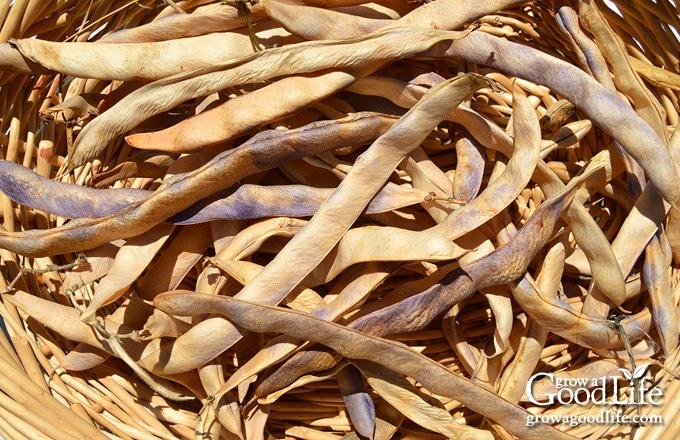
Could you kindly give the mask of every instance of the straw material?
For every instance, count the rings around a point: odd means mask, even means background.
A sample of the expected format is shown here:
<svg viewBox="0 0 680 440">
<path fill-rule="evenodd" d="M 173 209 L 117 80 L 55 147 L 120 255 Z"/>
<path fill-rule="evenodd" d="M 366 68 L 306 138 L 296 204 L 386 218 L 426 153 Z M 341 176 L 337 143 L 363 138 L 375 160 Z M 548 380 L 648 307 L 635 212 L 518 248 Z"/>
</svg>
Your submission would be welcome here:
<svg viewBox="0 0 680 440">
<path fill-rule="evenodd" d="M 1 300 L 0 305 L 0 436 L 5 439 L 123 439 L 558 438 L 660 439 L 680 436 L 679 367 L 680 137 L 675 134 L 680 106 L 680 11 L 673 1 L 392 1 L 372 3 L 350 0 L 171 1 L 17 0 L 0 4 L 0 213 Z M 659 404 L 546 403 L 560 388 L 541 374 L 528 395 L 526 385 L 540 372 L 561 380 L 588 380 L 586 388 L 626 400 L 641 383 L 661 395 Z M 664 423 L 582 422 L 606 413 L 663 418 Z"/>
</svg>

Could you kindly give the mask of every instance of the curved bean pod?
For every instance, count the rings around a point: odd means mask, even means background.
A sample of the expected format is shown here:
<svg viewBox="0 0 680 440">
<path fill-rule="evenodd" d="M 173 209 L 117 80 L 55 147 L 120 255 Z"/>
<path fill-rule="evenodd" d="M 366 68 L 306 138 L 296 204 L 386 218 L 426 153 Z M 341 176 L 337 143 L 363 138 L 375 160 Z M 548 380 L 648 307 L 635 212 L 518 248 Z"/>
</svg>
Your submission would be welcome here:
<svg viewBox="0 0 680 440">
<path fill-rule="evenodd" d="M 118 213 L 131 204 L 141 202 L 154 192 L 145 190 L 128 188 L 98 189 L 47 179 L 14 162 L 0 160 L 0 190 L 17 203 L 67 218 L 101 218 Z M 166 220 L 167 223 L 182 225 L 202 223 L 220 219 L 251 219 L 273 216 L 304 217 L 313 215 L 319 207 L 332 193 L 332 188 L 320 188 L 298 185 L 261 186 L 250 184 L 244 184 L 235 188 L 219 191 Z M 404 188 L 389 182 L 367 206 L 366 214 L 371 214 L 389 211 L 425 201 L 431 195 L 421 190 Z"/>
<path fill-rule="evenodd" d="M 220 154 L 195 171 L 176 175 L 168 179 L 155 191 L 142 201 L 137 201 L 115 214 L 99 219 L 77 219 L 61 227 L 45 230 L 33 230 L 17 233 L 0 231 L 0 246 L 17 254 L 29 256 L 48 256 L 90 249 L 119 238 L 126 238 L 138 235 L 219 190 L 232 185 L 242 178 L 258 171 L 274 168 L 284 162 L 344 146 L 367 143 L 383 133 L 395 122 L 395 118 L 369 113 L 358 113 L 341 120 L 323 121 L 285 132 L 270 131 L 260 133 L 238 148 Z"/>
<path fill-rule="evenodd" d="M 678 173 L 663 142 L 652 128 L 630 107 L 612 91 L 608 90 L 580 69 L 530 47 L 515 43 L 480 32 L 473 32 L 466 38 L 440 45 L 424 54 L 429 56 L 462 58 L 469 61 L 486 65 L 549 87 L 554 92 L 563 96 L 571 102 L 590 119 L 618 141 L 621 145 L 640 165 L 666 201 L 674 205 L 680 196 L 680 190 Z"/>
</svg>

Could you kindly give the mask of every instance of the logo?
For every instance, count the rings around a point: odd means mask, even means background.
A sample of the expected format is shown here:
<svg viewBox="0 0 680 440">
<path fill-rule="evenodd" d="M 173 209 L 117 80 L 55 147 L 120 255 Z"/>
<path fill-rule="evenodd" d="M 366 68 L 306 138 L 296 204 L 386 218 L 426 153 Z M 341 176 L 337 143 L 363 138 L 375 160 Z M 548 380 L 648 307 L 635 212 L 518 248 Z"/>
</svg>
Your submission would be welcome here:
<svg viewBox="0 0 680 440">
<path fill-rule="evenodd" d="M 598 378 L 557 377 L 552 373 L 538 373 L 530 377 L 526 385 L 525 394 L 530 402 L 538 406 L 548 406 L 558 403 L 563 405 L 571 404 L 603 407 L 598 414 L 575 414 L 569 415 L 552 414 L 527 415 L 527 426 L 533 426 L 538 423 L 556 424 L 567 423 L 572 427 L 583 423 L 612 424 L 632 424 L 637 425 L 664 424 L 662 415 L 643 415 L 640 411 L 643 406 L 652 405 L 660 405 L 663 398 L 663 390 L 654 387 L 651 376 L 646 375 L 649 364 L 637 366 L 631 371 L 621 368 L 622 376 L 602 376 Z M 638 414 L 631 415 L 625 414 L 623 408 L 636 405 Z M 627 383 L 628 388 L 624 390 L 620 383 Z M 613 406 L 618 406 L 619 410 L 611 410 Z"/>
<path fill-rule="evenodd" d="M 619 368 L 619 371 L 622 371 L 624 375 L 630 382 L 630 386 L 634 386 L 635 379 L 641 379 L 644 375 L 649 364 L 644 364 L 635 368 L 634 372 L 632 374 L 628 369 Z"/>
<path fill-rule="evenodd" d="M 556 378 L 553 373 L 538 373 L 530 377 L 525 390 L 526 395 L 530 402 L 538 406 L 548 406 L 555 403 L 568 404 L 621 405 L 660 405 L 663 394 L 661 389 L 652 386 L 652 377 L 645 375 L 649 364 L 642 364 L 632 371 L 620 368 L 624 376 L 603 376 L 599 378 Z M 554 391 L 544 391 L 540 397 L 535 395 L 534 383 L 545 378 L 554 384 Z M 629 383 L 629 389 L 622 396 L 619 381 L 625 378 Z M 610 382 L 612 387 L 607 387 Z"/>
</svg>

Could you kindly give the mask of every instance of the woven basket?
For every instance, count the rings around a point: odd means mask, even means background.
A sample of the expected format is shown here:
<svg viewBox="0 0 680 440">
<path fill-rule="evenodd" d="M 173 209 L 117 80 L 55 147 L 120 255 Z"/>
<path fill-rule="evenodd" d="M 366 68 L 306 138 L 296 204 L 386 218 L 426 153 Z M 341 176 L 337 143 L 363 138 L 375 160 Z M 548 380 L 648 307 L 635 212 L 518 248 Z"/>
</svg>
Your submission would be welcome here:
<svg viewBox="0 0 680 440">
<path fill-rule="evenodd" d="M 333 372 L 292 388 L 275 399 L 243 405 L 250 398 L 247 381 L 216 405 L 194 369 L 192 379 L 179 375 L 153 378 L 163 386 L 197 398 L 189 401 L 172 401 L 150 387 L 121 356 L 106 356 L 84 370 L 63 367 L 70 352 L 88 353 L 87 345 L 53 329 L 49 319 L 18 306 L 13 297 L 25 293 L 79 313 L 90 303 L 107 271 L 92 266 L 111 263 L 123 240 L 117 239 L 110 244 L 56 255 L 28 257 L 0 247 L 3 298 L 0 307 L 5 331 L 0 335 L 0 435 L 5 439 L 73 439 L 280 438 L 333 439 L 359 437 Z M 88 187 L 156 190 L 163 181 L 167 167 L 109 179 L 110 173 L 137 153 L 120 135 L 100 154 L 67 173 L 74 141 L 85 127 L 107 111 L 107 95 L 117 101 L 151 80 L 83 79 L 60 73 L 36 60 L 21 57 L 16 46 L 3 42 L 33 38 L 57 42 L 93 42 L 106 37 L 113 47 L 135 37 L 134 29 L 149 40 L 176 39 L 213 32 L 239 33 L 250 51 L 249 24 L 260 39 L 251 43 L 272 47 L 266 29 L 278 27 L 267 16 L 270 5 L 205 0 L 77 1 L 17 0 L 0 4 L 2 56 L 0 76 L 1 158 L 27 167 L 46 178 Z M 502 371 L 521 358 L 516 349 L 532 317 L 509 296 L 507 286 L 493 292 L 511 300 L 514 325 L 508 347 L 497 347 L 498 318 L 485 295 L 477 293 L 421 330 L 389 336 L 458 374 L 497 391 L 502 377 L 487 377 L 495 367 Z M 678 121 L 680 10 L 668 0 L 594 2 L 630 57 L 638 78 L 664 113 L 669 137 Z M 129 288 L 97 312 L 100 317 L 120 316 L 131 303 L 151 317 L 154 307 L 138 293 L 154 283 L 163 266 L 184 258 L 183 272 L 171 289 L 195 290 L 208 277 L 222 277 L 224 293 L 235 294 L 241 285 L 209 260 L 226 241 L 217 239 L 222 228 L 225 238 L 258 223 L 261 219 L 235 221 L 176 227 Z M 653 326 L 641 340 L 633 341 L 636 365 L 650 364 L 648 378 L 664 395 L 663 404 L 641 407 L 645 416 L 662 416 L 665 424 L 640 427 L 622 423 L 555 423 L 557 429 L 578 438 L 676 438 L 680 433 L 676 348 L 665 354 L 659 330 Z M 479 31 L 513 41 L 579 66 L 582 60 L 558 25 L 554 2 L 537 0 L 475 18 Z M 497 85 L 475 93 L 470 107 L 509 133 L 513 114 L 511 93 L 515 77 L 494 67 L 417 56 L 380 72 L 406 82 L 425 71 L 449 77 L 468 71 L 484 75 Z M 614 371 L 633 368 L 625 349 L 614 354 L 585 347 L 548 331 L 533 373 L 584 371 L 608 358 Z M 243 183 L 282 184 L 299 183 L 333 188 L 347 172 L 358 153 L 345 150 L 333 164 L 327 156 L 297 161 L 247 179 Z M 341 90 L 295 116 L 267 123 L 192 156 L 200 162 L 248 140 L 259 131 L 305 124 L 318 119 L 336 119 L 352 111 L 359 95 Z M 544 159 L 566 184 L 589 159 L 614 144 L 611 136 L 595 126 L 586 137 L 569 146 L 547 153 Z M 635 190 L 621 185 L 628 178 L 610 182 L 612 195 L 591 199 L 584 204 L 611 244 L 634 204 Z M 376 438 L 440 438 L 444 435 L 421 420 L 411 420 L 369 386 L 367 392 L 377 408 Z M 378 286 L 358 309 L 344 315 L 347 321 L 381 307 L 380 299 L 401 286 L 424 280 L 439 270 L 451 270 L 448 262 L 415 261 L 404 265 Z M 71 220 L 18 202 L 1 193 L 3 228 L 9 233 L 60 228 Z M 277 335 L 253 333 L 214 359 L 205 374 L 221 374 L 222 383 Z M 452 143 L 454 124 L 444 122 L 421 144 L 425 157 L 418 157 L 451 178 L 458 171 Z M 455 399 L 434 395 L 433 408 L 444 408 L 458 424 L 494 432 L 498 437 L 513 438 L 511 433 Z M 531 181 L 505 211 L 510 222 L 520 228 L 547 198 L 539 185 Z M 559 289 L 575 308 L 581 307 L 592 284 L 587 268 L 566 265 Z M 656 309 L 641 276 L 647 253 L 642 253 L 628 279 L 628 288 L 642 292 L 623 304 L 620 312 L 637 313 L 646 308 Z M 524 397 L 517 403 L 536 416 L 585 416 L 598 414 L 604 408 L 597 405 L 534 405 Z M 155 131 L 210 107 L 211 103 L 196 98 L 132 131 Z M 563 98 L 544 85 L 520 79 L 514 82 L 533 103 L 539 118 L 550 104 Z M 266 267 L 289 239 L 277 237 L 249 256 L 248 260 Z M 662 278 L 676 308 L 670 314 L 678 321 L 678 262 L 672 258 Z M 160 34 L 149 31 L 162 19 L 172 20 L 184 14 L 217 17 L 186 28 L 159 26 Z M 281 79 L 276 78 L 226 89 L 215 99 L 245 95 Z M 487 186 L 493 167 L 508 159 L 482 147 L 486 160 L 481 190 Z M 437 2 L 385 2 L 391 14 L 404 14 Z M 429 216 L 432 200 L 398 212 L 419 219 Z M 314 288 L 319 296 L 338 293 L 338 279 Z M 361 222 L 399 222 L 396 213 L 362 218 Z M 78 107 L 59 105 L 77 96 L 100 97 Z M 416 180 L 402 168 L 392 177 L 407 186 Z M 549 250 L 545 246 L 528 270 L 535 274 Z M 672 231 L 668 214 L 662 222 L 661 244 Z M 578 248 L 572 236 L 562 239 L 568 254 Z M 606 408 L 634 416 L 637 407 Z M 304 37 L 282 37 L 283 44 L 298 44 Z M 628 395 L 631 386 L 620 381 L 620 395 Z M 618 90 L 637 112 L 636 99 Z M 411 383 L 424 395 L 432 394 L 413 379 Z M 543 118 L 545 140 L 554 132 Z M 578 108 L 567 122 L 585 118 Z M 352 279 L 351 269 L 344 270 L 342 283 Z M 240 420 L 241 426 L 225 426 L 225 420 Z M 220 408 L 235 412 L 230 418 L 218 413 Z M 593 43 L 594 37 L 584 30 L 583 37 Z M 189 327 L 199 319 L 181 321 Z M 205 246 L 196 242 L 212 236 Z M 53 197 L 47 188 L 43 201 Z"/>
</svg>

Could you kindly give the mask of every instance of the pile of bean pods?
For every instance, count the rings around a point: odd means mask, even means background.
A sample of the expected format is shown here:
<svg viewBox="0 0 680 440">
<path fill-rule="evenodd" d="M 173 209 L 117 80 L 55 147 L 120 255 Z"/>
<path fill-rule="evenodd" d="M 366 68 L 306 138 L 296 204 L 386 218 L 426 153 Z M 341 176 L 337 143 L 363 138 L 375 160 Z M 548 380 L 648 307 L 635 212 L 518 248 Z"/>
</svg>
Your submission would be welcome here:
<svg viewBox="0 0 680 440">
<path fill-rule="evenodd" d="M 679 391 L 680 134 L 676 135 L 679 111 L 680 9 L 671 0 L 646 1 L 390 0 L 128 1 L 17 0 L 0 7 L 0 203 L 1 315 L 5 328 L 0 341 L 0 431 L 3 438 L 177 439 L 602 438 L 676 438 L 680 405 L 672 396 Z"/>
</svg>

